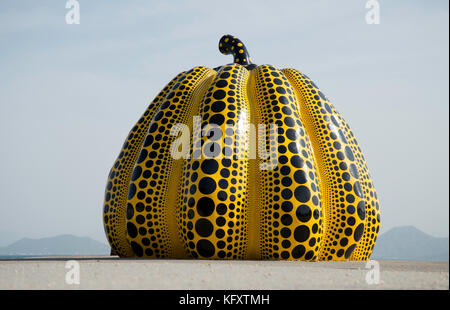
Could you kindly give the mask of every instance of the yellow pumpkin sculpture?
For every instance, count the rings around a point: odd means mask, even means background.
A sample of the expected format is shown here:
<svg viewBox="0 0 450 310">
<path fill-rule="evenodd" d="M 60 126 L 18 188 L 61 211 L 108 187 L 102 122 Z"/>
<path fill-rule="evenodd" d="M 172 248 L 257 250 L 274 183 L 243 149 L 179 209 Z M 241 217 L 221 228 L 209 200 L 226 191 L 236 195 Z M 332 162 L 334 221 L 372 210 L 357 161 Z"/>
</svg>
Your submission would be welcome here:
<svg viewBox="0 0 450 310">
<path fill-rule="evenodd" d="M 179 74 L 160 92 L 130 132 L 117 159 L 112 168 L 107 182 L 103 213 L 105 231 L 112 250 L 122 257 L 233 259 L 336 260 L 367 260 L 371 255 L 380 226 L 379 204 L 363 155 L 349 126 L 313 81 L 299 71 L 292 69 L 277 69 L 269 65 L 257 66 L 251 63 L 248 52 L 240 40 L 225 34 L 218 43 L 222 54 L 234 54 L 234 63 L 212 69 L 200 66 Z M 188 145 L 181 158 L 173 155 Z M 195 132 L 186 136 L 182 128 Z M 255 156 L 256 143 L 259 156 Z"/>
</svg>

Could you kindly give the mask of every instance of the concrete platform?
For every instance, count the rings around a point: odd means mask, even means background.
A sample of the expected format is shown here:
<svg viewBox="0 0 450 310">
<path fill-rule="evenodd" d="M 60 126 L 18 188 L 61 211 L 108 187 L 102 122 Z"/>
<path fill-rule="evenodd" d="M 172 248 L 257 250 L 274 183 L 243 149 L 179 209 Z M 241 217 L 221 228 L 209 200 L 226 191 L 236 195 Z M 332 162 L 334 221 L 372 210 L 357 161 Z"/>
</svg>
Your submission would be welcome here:
<svg viewBox="0 0 450 310">
<path fill-rule="evenodd" d="M 369 265 L 365 262 L 314 262 L 258 261 L 171 260 L 151 260 L 121 259 L 114 257 L 52 257 L 50 258 L 31 258 L 19 260 L 0 260 L 0 289 L 149 289 L 179 289 L 183 290 L 210 289 L 230 290 L 239 289 L 286 289 L 291 290 L 316 289 L 449 289 L 449 262 L 383 261 L 378 261 Z M 79 282 L 76 274 L 79 266 Z M 76 261 L 76 263 L 66 263 L 69 261 Z"/>
</svg>

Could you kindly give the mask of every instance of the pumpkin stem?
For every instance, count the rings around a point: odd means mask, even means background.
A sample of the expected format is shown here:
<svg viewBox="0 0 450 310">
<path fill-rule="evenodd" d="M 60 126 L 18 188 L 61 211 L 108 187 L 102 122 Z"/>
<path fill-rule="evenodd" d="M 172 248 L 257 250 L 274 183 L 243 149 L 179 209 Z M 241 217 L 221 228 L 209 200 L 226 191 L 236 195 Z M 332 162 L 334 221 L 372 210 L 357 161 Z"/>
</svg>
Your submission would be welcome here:
<svg viewBox="0 0 450 310">
<path fill-rule="evenodd" d="M 242 41 L 235 37 L 231 35 L 224 35 L 219 42 L 219 49 L 222 54 L 226 55 L 233 54 L 234 59 L 234 63 L 237 63 L 243 65 L 247 65 L 251 64 L 250 56 L 245 46 Z"/>
</svg>

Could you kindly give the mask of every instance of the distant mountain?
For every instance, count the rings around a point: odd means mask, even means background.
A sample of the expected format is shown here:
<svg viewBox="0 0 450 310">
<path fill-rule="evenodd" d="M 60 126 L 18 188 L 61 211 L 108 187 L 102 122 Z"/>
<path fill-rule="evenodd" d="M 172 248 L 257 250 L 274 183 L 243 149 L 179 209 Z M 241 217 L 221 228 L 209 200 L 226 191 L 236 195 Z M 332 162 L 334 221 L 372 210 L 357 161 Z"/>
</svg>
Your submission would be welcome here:
<svg viewBox="0 0 450 310">
<path fill-rule="evenodd" d="M 395 227 L 378 237 L 371 259 L 398 260 L 409 260 L 432 261 L 449 261 L 449 238 L 440 238 L 431 236 L 421 231 L 413 226 L 403 226 L 399 227 Z"/>
<path fill-rule="evenodd" d="M 372 259 L 387 260 L 409 260 L 432 261 L 449 261 L 449 238 L 440 238 L 431 236 L 421 231 L 413 226 L 402 226 L 394 228 L 379 236 L 373 252 Z M 59 236 L 36 239 L 24 238 L 4 247 L 0 247 L 0 256 L 22 256 L 83 255 L 109 255 L 110 247 L 106 244 L 92 239 L 88 237 L 81 237 L 70 235 L 57 235 Z"/>
<path fill-rule="evenodd" d="M 0 247 L 4 247 L 24 237 L 23 233 L 19 233 L 19 232 L 11 230 L 0 229 Z"/>
<path fill-rule="evenodd" d="M 0 247 L 0 256 L 36 255 L 108 255 L 110 250 L 108 246 L 105 244 L 87 237 L 81 237 L 70 235 L 57 235 L 59 236 L 37 239 L 23 238 L 5 247 Z"/>
</svg>

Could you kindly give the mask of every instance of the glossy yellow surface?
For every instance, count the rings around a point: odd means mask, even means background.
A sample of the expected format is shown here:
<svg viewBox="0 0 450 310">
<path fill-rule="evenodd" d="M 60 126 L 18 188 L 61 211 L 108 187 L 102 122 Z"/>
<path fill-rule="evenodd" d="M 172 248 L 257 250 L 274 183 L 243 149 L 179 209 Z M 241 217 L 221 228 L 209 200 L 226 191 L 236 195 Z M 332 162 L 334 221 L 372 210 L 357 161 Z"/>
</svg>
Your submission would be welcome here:
<svg viewBox="0 0 450 310">
<path fill-rule="evenodd" d="M 248 52 L 234 52 L 234 58 L 246 63 L 235 63 L 212 69 L 201 66 L 180 74 L 163 89 L 130 133 L 108 179 L 104 208 L 104 226 L 111 247 L 122 257 L 238 259 L 332 260 L 367 260 L 371 255 L 380 226 L 379 203 L 362 153 L 348 125 L 321 91 L 308 77 L 293 69 L 279 70 L 269 65 L 256 66 L 248 63 Z M 188 158 L 173 159 L 170 152 L 171 145 L 179 137 L 169 134 L 176 124 L 185 124 L 190 130 Z M 220 47 L 227 54 L 235 47 L 245 49 L 240 41 L 234 43 L 233 37 L 224 38 Z M 204 137 L 191 134 L 197 129 L 207 130 L 212 123 L 221 131 L 210 130 Z M 253 155 L 276 150 L 278 156 L 262 159 Z M 267 125 L 267 132 L 254 132 L 260 123 Z M 198 125 L 192 120 L 197 115 L 202 122 Z M 270 138 L 272 134 L 277 144 Z"/>
<path fill-rule="evenodd" d="M 149 124 L 154 114 L 174 84 L 185 73 L 181 73 L 171 80 L 167 85 L 156 97 L 146 110 L 137 123 L 130 132 L 124 143 L 122 149 L 109 174 L 105 192 L 105 196 L 103 210 L 103 219 L 104 227 L 107 239 L 111 246 L 111 248 L 121 256 L 129 257 L 134 255 L 134 254 L 127 240 L 127 235 L 125 219 L 125 211 L 131 175 L 138 155 L 141 149 L 143 141 L 146 136 Z"/>
<path fill-rule="evenodd" d="M 321 91 L 308 77 L 293 69 L 283 69 L 284 73 L 295 87 L 297 97 L 299 101 L 302 119 L 306 126 L 311 138 L 313 149 L 317 152 L 316 160 L 319 168 L 321 184 L 323 195 L 322 203 L 326 214 L 324 242 L 321 249 L 319 260 L 334 260 L 349 259 L 364 234 L 365 227 L 366 205 L 361 182 L 360 170 L 352 148 L 352 144 L 347 139 L 344 133 L 344 128 L 348 128 L 347 124 L 339 116 L 332 105 Z"/>
</svg>

